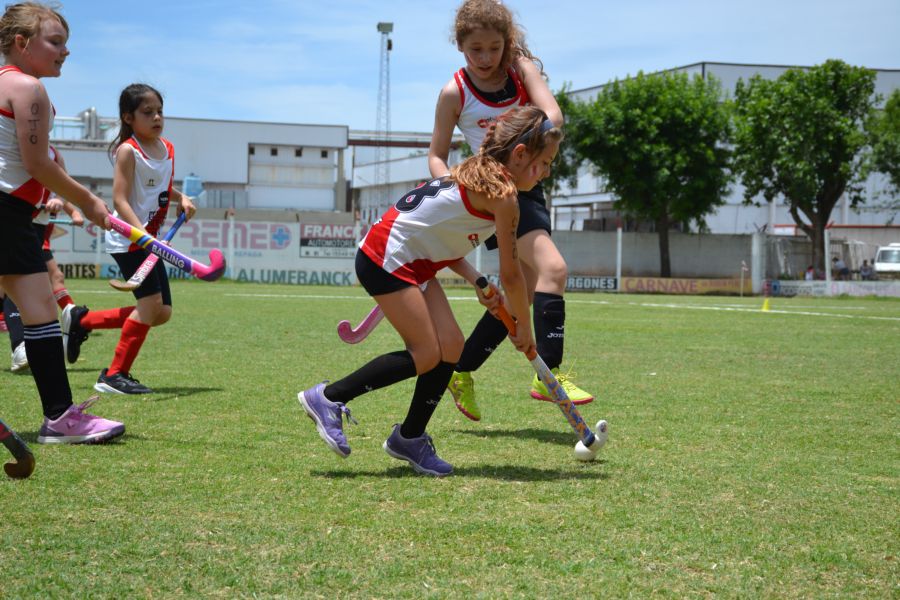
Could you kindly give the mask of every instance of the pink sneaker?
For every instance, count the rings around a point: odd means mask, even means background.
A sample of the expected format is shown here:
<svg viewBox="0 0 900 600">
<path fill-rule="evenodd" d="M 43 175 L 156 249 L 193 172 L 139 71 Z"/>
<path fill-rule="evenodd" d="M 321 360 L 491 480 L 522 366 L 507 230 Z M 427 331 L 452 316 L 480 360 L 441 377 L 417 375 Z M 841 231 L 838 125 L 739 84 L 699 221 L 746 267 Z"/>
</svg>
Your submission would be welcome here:
<svg viewBox="0 0 900 600">
<path fill-rule="evenodd" d="M 125 431 L 124 424 L 99 417 L 85 412 L 100 396 L 95 395 L 79 405 L 72 405 L 65 413 L 55 420 L 45 418 L 37 439 L 38 443 L 45 444 L 61 444 L 100 443 L 109 441 L 123 435 Z"/>
</svg>

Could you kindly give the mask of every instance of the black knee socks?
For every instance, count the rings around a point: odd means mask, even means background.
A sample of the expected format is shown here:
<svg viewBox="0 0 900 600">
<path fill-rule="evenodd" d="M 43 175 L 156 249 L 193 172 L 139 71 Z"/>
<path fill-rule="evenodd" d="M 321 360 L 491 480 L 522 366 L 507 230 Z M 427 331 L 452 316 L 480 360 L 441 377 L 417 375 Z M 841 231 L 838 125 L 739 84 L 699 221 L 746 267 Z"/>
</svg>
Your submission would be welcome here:
<svg viewBox="0 0 900 600">
<path fill-rule="evenodd" d="M 456 366 L 456 370 L 460 372 L 468 372 L 477 370 L 489 357 L 496 348 L 509 335 L 506 326 L 501 321 L 486 311 L 466 341 L 462 354 Z"/>
<path fill-rule="evenodd" d="M 24 340 L 24 331 L 19 310 L 10 297 L 6 296 L 3 301 L 3 312 L 9 333 L 11 348 L 14 351 L 17 346 Z"/>
<path fill-rule="evenodd" d="M 400 427 L 400 434 L 407 439 L 423 436 L 429 421 L 438 405 L 455 367 L 454 363 L 440 362 L 437 366 L 417 378 L 414 394 L 406 418 Z"/>
<path fill-rule="evenodd" d="M 533 311 L 533 319 L 537 352 L 550 368 L 557 368 L 563 361 L 565 309 L 565 301 L 561 295 L 535 291 Z M 486 311 L 466 341 L 462 355 L 456 366 L 456 371 L 465 372 L 477 370 L 487 359 L 508 334 L 504 324 Z"/>
<path fill-rule="evenodd" d="M 563 359 L 565 311 L 565 302 L 562 296 L 543 292 L 534 292 L 533 319 L 537 352 L 550 369 L 559 367 Z"/>
<path fill-rule="evenodd" d="M 24 340 L 30 368 L 40 395 L 44 415 L 53 421 L 64 413 L 72 404 L 72 396 L 67 377 L 60 325 L 57 320 L 39 325 L 24 325 Z"/>
<path fill-rule="evenodd" d="M 361 368 L 340 380 L 326 386 L 324 391 L 326 398 L 334 402 L 346 403 L 358 396 L 370 391 L 382 388 L 415 376 L 416 369 L 412 356 L 405 350 L 382 355 L 372 360 Z"/>
</svg>

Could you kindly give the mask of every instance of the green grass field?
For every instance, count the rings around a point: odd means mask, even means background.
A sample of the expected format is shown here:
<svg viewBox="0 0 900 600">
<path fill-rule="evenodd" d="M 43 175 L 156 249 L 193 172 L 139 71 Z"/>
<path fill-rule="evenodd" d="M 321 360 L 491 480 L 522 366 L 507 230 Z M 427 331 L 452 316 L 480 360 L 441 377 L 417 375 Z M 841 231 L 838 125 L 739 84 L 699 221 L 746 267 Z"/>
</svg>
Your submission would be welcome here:
<svg viewBox="0 0 900 600">
<path fill-rule="evenodd" d="M 574 435 L 556 406 L 529 399 L 530 365 L 506 343 L 476 376 L 484 417 L 479 424 L 464 419 L 446 394 L 429 428 L 441 456 L 455 465 L 455 475 L 442 479 L 424 478 L 385 454 L 380 445 L 407 409 L 413 381 L 365 395 L 350 404 L 359 424 L 346 429 L 354 453 L 344 461 L 327 449 L 297 403 L 297 392 L 325 378 L 336 379 L 378 354 L 400 348 L 400 341 L 386 321 L 360 346 L 342 344 L 334 331 L 339 319 L 362 320 L 372 305 L 360 289 L 176 281 L 174 320 L 151 333 L 132 373 L 157 392 L 147 397 L 104 396 L 95 413 L 127 423 L 124 439 L 105 446 L 46 447 L 35 444 L 41 409 L 31 377 L 1 372 L 0 416 L 32 444 L 38 467 L 29 481 L 0 479 L 0 597 L 144 598 L 203 597 L 437 598 L 742 597 L 797 598 L 900 597 L 900 301 L 869 299 L 773 299 L 770 312 L 761 312 L 762 299 L 571 294 L 568 299 L 566 368 L 572 367 L 579 383 L 599 397 L 580 411 L 591 426 L 602 417 L 610 422 L 610 441 L 593 464 L 573 460 Z M 76 400 L 83 400 L 110 359 L 119 333 L 107 330 L 92 335 L 69 374 Z M 97 309 L 121 305 L 132 299 L 98 280 L 69 282 L 75 300 Z M 472 327 L 481 311 L 470 290 L 448 291 L 464 332 Z"/>
</svg>

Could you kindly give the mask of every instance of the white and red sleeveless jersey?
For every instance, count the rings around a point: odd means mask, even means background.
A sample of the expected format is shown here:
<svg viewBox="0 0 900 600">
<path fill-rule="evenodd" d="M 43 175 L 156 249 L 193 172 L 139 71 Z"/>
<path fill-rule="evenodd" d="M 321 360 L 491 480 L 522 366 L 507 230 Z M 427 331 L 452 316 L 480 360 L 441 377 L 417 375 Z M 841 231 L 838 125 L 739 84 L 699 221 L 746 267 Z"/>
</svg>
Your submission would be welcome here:
<svg viewBox="0 0 900 600">
<path fill-rule="evenodd" d="M 433 278 L 440 269 L 465 256 L 495 231 L 494 215 L 481 212 L 471 206 L 464 188 L 449 180 L 436 179 L 421 185 L 407 194 L 385 213 L 369 230 L 359 246 L 368 257 L 386 271 L 407 282 L 419 285 Z"/>
<path fill-rule="evenodd" d="M 0 109 L 0 190 L 36 207 L 41 203 L 45 190 L 44 186 L 30 175 L 25 168 L 20 152 L 14 113 L 6 109 Z M 0 66 L 0 76 L 12 72 L 22 72 L 19 68 L 11 65 Z M 49 125 L 52 131 L 55 110 L 51 110 Z"/>
<path fill-rule="evenodd" d="M 470 80 L 463 67 L 453 75 L 461 95 L 461 110 L 457 126 L 464 136 L 473 153 L 477 153 L 486 134 L 487 128 L 501 115 L 514 107 L 528 105 L 529 99 L 523 83 L 514 69 L 508 69 L 508 75 L 515 84 L 516 92 L 515 96 L 500 103 L 494 103 L 482 97 Z"/>
<path fill-rule="evenodd" d="M 144 230 L 155 237 L 166 218 L 174 175 L 174 148 L 170 142 L 164 138 L 159 139 L 165 148 L 166 156 L 162 159 L 154 159 L 145 152 L 134 136 L 122 143 L 131 147 L 135 160 L 135 167 L 130 196 L 128 200 L 131 208 L 143 225 Z M 137 250 L 138 246 L 114 231 L 107 231 L 106 236 L 107 251 L 111 254 Z M 115 216 L 119 216 L 116 210 Z"/>
</svg>

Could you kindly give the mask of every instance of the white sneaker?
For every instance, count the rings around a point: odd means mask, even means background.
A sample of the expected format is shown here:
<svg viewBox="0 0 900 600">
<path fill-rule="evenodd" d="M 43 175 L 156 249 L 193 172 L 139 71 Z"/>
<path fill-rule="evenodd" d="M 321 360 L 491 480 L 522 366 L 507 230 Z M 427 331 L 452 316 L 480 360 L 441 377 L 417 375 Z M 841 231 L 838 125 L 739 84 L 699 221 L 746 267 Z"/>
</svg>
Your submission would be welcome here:
<svg viewBox="0 0 900 600">
<path fill-rule="evenodd" d="M 11 354 L 11 371 L 16 372 L 24 369 L 28 369 L 29 365 L 24 342 L 21 342 Z"/>
</svg>

